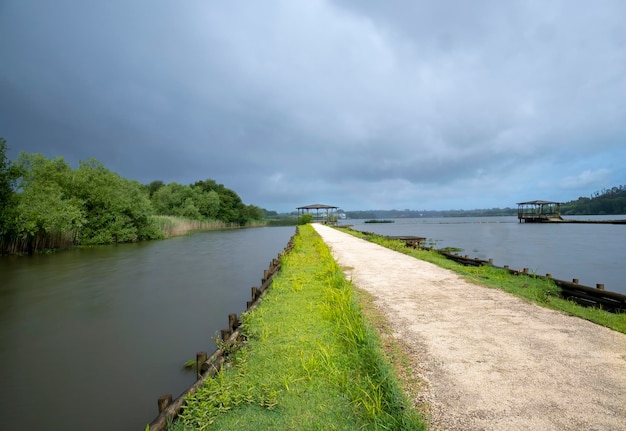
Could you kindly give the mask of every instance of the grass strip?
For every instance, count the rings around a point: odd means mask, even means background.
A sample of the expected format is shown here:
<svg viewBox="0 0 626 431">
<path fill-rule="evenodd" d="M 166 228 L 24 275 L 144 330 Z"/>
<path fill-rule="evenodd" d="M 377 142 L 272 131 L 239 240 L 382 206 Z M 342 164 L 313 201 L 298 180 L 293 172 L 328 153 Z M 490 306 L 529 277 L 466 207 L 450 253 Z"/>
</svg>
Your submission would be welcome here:
<svg viewBox="0 0 626 431">
<path fill-rule="evenodd" d="M 435 251 L 409 247 L 402 241 L 389 239 L 379 235 L 357 231 L 349 228 L 338 228 L 342 231 L 385 247 L 453 271 L 462 276 L 468 281 L 486 287 L 497 288 L 536 304 L 582 318 L 619 332 L 626 333 L 626 313 L 611 313 L 599 308 L 582 306 L 572 301 L 560 297 L 560 289 L 552 280 L 536 277 L 532 274 L 526 275 L 513 275 L 504 269 L 487 266 L 465 266 L 446 258 Z"/>
<path fill-rule="evenodd" d="M 169 429 L 176 431 L 209 429 L 216 430 L 422 430 L 427 429 L 419 413 L 413 409 L 400 387 L 394 370 L 383 354 L 378 333 L 367 323 L 355 297 L 353 286 L 344 277 L 328 248 L 310 225 L 300 226 L 293 251 L 283 257 L 281 272 L 274 278 L 271 288 L 259 306 L 243 316 L 243 327 L 247 340 L 244 347 L 232 355 L 230 365 L 189 398 L 180 417 Z"/>
</svg>

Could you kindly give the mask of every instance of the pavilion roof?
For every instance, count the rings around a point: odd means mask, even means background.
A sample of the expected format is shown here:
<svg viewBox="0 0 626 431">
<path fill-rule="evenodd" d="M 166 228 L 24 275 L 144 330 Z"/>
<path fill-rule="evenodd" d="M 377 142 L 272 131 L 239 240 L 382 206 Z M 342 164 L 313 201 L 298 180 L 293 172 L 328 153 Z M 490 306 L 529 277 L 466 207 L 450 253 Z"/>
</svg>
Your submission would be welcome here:
<svg viewBox="0 0 626 431">
<path fill-rule="evenodd" d="M 338 209 L 338 207 L 337 206 L 333 206 L 321 204 L 311 204 L 313 205 L 309 205 L 296 208 L 299 210 L 302 209 Z"/>
<path fill-rule="evenodd" d="M 559 204 L 559 202 L 546 201 L 542 200 L 533 200 L 535 201 L 521 202 L 516 204 L 519 205 L 542 205 Z"/>
</svg>

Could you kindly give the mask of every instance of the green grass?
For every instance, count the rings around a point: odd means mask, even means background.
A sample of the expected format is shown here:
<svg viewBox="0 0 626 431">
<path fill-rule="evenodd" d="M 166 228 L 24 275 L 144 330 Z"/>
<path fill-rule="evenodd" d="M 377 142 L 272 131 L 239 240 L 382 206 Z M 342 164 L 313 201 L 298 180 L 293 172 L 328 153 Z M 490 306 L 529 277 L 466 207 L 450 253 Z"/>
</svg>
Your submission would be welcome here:
<svg viewBox="0 0 626 431">
<path fill-rule="evenodd" d="M 418 412 L 411 407 L 398 382 L 395 371 L 383 353 L 378 332 L 367 323 L 355 297 L 355 289 L 344 277 L 325 244 L 310 225 L 301 226 L 293 251 L 283 257 L 281 272 L 274 279 L 271 287 L 259 306 L 243 316 L 243 326 L 247 339 L 244 347 L 233 355 L 231 366 L 206 383 L 188 402 L 181 415 L 171 429 L 178 431 L 195 429 L 228 430 L 422 430 L 426 427 Z"/>
<path fill-rule="evenodd" d="M 397 251 L 451 270 L 463 276 L 467 280 L 473 283 L 492 288 L 497 288 L 536 304 L 582 318 L 622 333 L 626 333 L 626 313 L 611 313 L 594 307 L 585 307 L 568 300 L 559 297 L 560 289 L 551 280 L 530 275 L 512 275 L 507 270 L 488 266 L 474 267 L 462 265 L 446 258 L 435 251 L 407 247 L 402 241 L 388 239 L 378 235 L 367 234 L 350 229 L 342 228 L 342 231 L 378 244 L 390 249 Z"/>
</svg>

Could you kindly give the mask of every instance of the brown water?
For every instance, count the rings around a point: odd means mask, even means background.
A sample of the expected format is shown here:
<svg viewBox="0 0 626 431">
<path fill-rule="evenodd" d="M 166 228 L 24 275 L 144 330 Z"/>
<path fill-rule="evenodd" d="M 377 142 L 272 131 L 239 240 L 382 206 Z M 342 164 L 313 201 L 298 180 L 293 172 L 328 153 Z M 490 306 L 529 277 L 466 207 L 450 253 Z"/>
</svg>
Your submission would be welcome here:
<svg viewBox="0 0 626 431">
<path fill-rule="evenodd" d="M 194 381 L 194 375 L 182 370 L 182 364 L 200 351 L 212 352 L 216 348 L 211 338 L 228 323 L 228 313 L 241 313 L 250 297 L 250 287 L 259 285 L 264 270 L 284 247 L 295 230 L 292 226 L 202 233 L 161 241 L 89 248 L 44 255 L 0 258 L 0 429 L 13 430 L 141 430 L 157 415 L 156 402 L 160 394 L 171 393 L 176 397 Z"/>
</svg>

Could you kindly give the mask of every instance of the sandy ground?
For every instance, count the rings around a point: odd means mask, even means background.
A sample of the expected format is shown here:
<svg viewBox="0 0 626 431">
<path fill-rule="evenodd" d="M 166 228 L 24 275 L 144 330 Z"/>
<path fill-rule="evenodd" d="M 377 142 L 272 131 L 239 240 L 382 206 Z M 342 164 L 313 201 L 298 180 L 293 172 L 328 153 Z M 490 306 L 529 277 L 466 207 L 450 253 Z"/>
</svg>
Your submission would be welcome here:
<svg viewBox="0 0 626 431">
<path fill-rule="evenodd" d="M 626 335 L 602 327 L 578 318 L 568 316 L 527 303 L 503 292 L 467 283 L 452 272 L 351 236 L 323 225 L 315 224 L 315 228 L 330 247 L 337 261 L 356 285 L 374 295 L 376 304 L 386 317 L 396 336 L 403 339 L 415 369 L 427 383 L 427 389 L 415 403 L 430 403 L 431 430 L 612 430 L 626 430 Z"/>
</svg>

